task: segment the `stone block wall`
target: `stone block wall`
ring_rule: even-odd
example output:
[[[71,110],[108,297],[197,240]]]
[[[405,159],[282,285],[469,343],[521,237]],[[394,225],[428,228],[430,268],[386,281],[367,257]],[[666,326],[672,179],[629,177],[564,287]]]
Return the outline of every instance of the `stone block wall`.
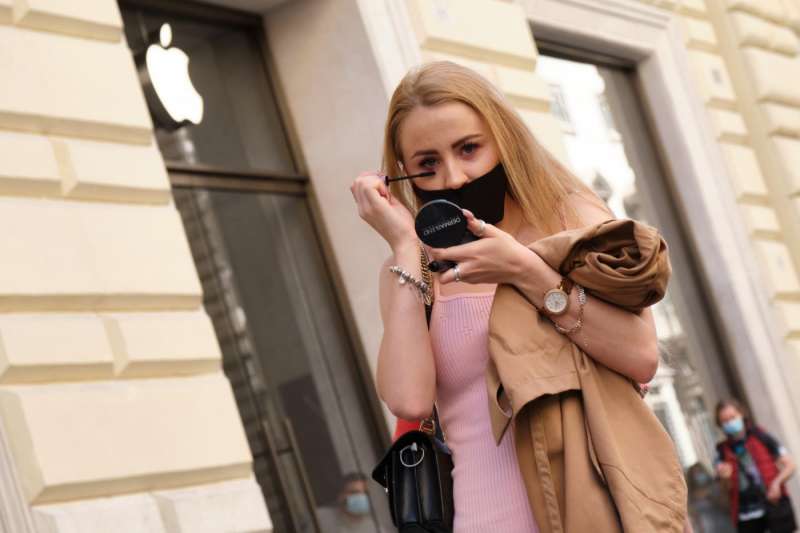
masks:
[[[800,0],[707,0],[710,19],[718,36],[720,54],[729,70],[731,82],[738,96],[737,105],[749,134],[746,140],[762,172],[763,193],[747,201],[744,205],[755,253],[763,261],[765,278],[775,313],[776,325],[788,348],[787,370],[796,376],[800,371],[800,288],[797,271],[800,266],[800,62],[798,36],[800,32]],[[793,390],[796,399],[800,400],[800,394]]]
[[[202,307],[201,288],[146,107],[130,51],[124,40],[120,13],[115,0],[0,0],[0,249],[0,420],[5,438],[0,451],[9,466],[0,477],[5,510],[16,506],[17,512],[1,522],[14,524],[14,531],[81,532],[272,531],[262,494],[251,473],[252,460],[229,383],[221,371],[221,355],[210,320]]]

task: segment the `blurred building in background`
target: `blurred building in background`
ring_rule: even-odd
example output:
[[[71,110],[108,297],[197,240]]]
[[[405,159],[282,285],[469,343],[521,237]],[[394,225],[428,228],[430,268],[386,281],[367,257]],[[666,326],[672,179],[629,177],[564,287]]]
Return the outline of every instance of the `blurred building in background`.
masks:
[[[712,410],[718,398],[734,395],[745,399],[760,422],[800,455],[800,225],[800,0],[216,0],[208,4],[177,0],[0,0],[0,409],[0,529],[10,532],[331,531],[319,509],[336,507],[347,474],[370,471],[388,442],[393,420],[375,395],[373,377],[381,334],[376,274],[389,249],[356,214],[348,186],[361,170],[379,167],[385,113],[392,90],[406,70],[424,61],[447,59],[475,68],[503,91],[541,142],[598,192],[618,216],[642,219],[659,228],[669,242],[674,272],[667,297],[654,308],[664,357],[647,400],[674,439],[683,466],[711,465],[716,434]],[[372,528],[390,525],[384,494],[370,483]]]

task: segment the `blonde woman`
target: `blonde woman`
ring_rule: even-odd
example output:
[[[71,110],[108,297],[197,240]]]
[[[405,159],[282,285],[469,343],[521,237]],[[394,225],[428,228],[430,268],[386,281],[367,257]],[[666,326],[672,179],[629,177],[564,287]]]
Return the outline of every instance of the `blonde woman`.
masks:
[[[377,392],[393,414],[402,419],[416,420],[429,416],[435,400],[454,460],[455,533],[496,531],[506,533],[538,532],[535,497],[528,494],[510,430],[496,445],[489,418],[485,373],[488,357],[487,326],[495,288],[500,284],[512,285],[539,309],[544,305],[543,294],[561,284],[562,276],[524,245],[557,232],[594,224],[613,218],[601,201],[539,144],[501,94],[477,73],[449,62],[435,62],[411,71],[399,84],[391,100],[387,119],[382,172],[363,172],[350,187],[360,215],[389,245],[392,253],[381,268],[379,280],[380,309],[384,327],[377,368]],[[580,344],[595,361],[638,383],[648,383],[657,369],[658,355],[655,328],[650,309],[635,314],[591,296],[570,290],[567,312],[552,319],[567,332],[583,312],[581,328],[567,335]],[[434,306],[429,330],[418,285],[400,282],[400,271],[417,280],[421,279],[420,243],[415,233],[414,216],[419,206],[436,197],[453,199],[464,209],[470,231],[481,238],[473,243],[442,249],[426,249],[431,259],[454,261],[457,266],[433,277]],[[414,174],[430,171],[434,175],[385,184],[384,175]]]

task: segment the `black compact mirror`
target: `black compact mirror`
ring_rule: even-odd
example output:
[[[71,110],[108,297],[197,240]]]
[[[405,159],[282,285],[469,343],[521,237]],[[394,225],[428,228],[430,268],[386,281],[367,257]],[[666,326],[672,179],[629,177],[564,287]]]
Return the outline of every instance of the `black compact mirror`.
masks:
[[[467,221],[460,206],[447,200],[439,199],[428,202],[421,207],[416,215],[415,224],[416,233],[422,242],[433,248],[444,248],[478,240],[467,228]],[[429,266],[432,271],[437,272],[444,271],[453,266],[452,262],[439,263],[434,261]]]

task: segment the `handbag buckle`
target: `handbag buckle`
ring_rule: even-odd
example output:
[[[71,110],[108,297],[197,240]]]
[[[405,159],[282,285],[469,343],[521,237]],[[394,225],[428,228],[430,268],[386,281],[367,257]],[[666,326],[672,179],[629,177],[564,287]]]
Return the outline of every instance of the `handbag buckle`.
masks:
[[[401,450],[399,455],[400,461],[403,466],[407,468],[414,468],[419,465],[423,461],[425,453],[424,448],[420,448],[416,442],[414,442],[411,444],[406,446]],[[407,463],[404,457],[404,453],[408,450],[412,451],[411,452],[412,461],[414,458],[414,454],[417,452],[421,452],[419,458],[412,464]]]
[[[436,430],[435,420],[431,417],[428,418],[424,419],[420,422],[419,431],[426,433],[432,436],[435,436]]]

